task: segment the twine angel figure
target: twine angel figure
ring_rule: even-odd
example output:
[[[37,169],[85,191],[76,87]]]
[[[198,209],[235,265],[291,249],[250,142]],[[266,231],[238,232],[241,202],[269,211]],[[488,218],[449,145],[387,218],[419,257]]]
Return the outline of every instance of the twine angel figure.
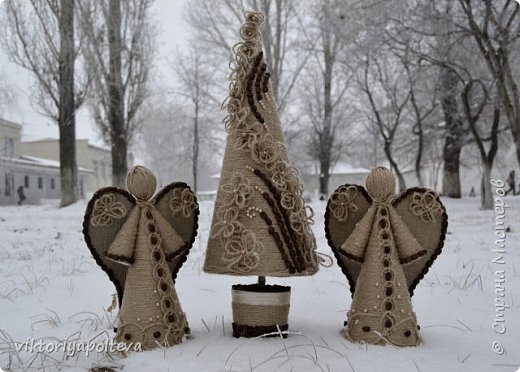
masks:
[[[360,185],[343,185],[334,192],[328,202],[325,218],[327,239],[343,272],[349,281],[353,299],[343,333],[345,337],[352,341],[379,344],[391,343],[397,346],[416,346],[420,341],[416,316],[412,308],[411,297],[416,286],[426,273],[443,248],[447,225],[447,215],[444,207],[437,195],[430,190],[422,188],[412,188],[395,198],[395,177],[387,168],[377,167],[370,172],[366,180],[366,190]]]
[[[129,192],[113,187],[102,188],[96,192],[88,204],[83,226],[83,232],[88,246],[96,261],[107,274],[116,287],[120,307],[116,341],[133,345],[140,343],[142,349],[151,349],[160,345],[167,346],[180,343],[185,335],[190,332],[186,318],[181,308],[174,285],[176,276],[180,268],[185,261],[197,233],[198,205],[195,196],[185,183],[172,183],[163,188],[155,197],[151,199],[156,189],[156,179],[151,171],[141,166],[135,166],[128,172],[127,185]]]

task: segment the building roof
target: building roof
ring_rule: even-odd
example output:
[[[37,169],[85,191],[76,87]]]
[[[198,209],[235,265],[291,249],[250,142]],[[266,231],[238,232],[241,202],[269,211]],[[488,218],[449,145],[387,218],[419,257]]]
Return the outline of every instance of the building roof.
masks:
[[[370,170],[360,167],[353,167],[350,163],[344,162],[337,162],[330,172],[331,175],[352,174],[368,174]],[[309,174],[312,175],[319,175],[319,167],[311,167]]]
[[[109,152],[111,150],[107,147],[104,147],[96,145],[94,145],[88,142],[90,140],[88,139],[82,138],[78,138],[77,137],[76,142],[84,141],[87,142],[88,147],[98,150]],[[22,141],[22,143],[29,144],[35,143],[52,142],[59,142],[59,138],[53,138],[47,137],[49,138],[44,138],[36,140],[26,141]]]
[[[39,166],[49,168],[55,168],[60,169],[60,162],[58,161],[47,159],[31,156],[25,155],[21,155],[20,159],[7,159],[14,162],[31,165]],[[78,167],[78,171],[86,173],[94,173],[93,170],[86,168]]]
[[[0,118],[0,125],[9,126],[18,129],[22,130],[22,125],[6,120],[2,118]]]
[[[105,152],[109,153],[111,152],[110,148],[106,147],[102,147],[102,146],[95,145],[88,143],[88,147],[93,149],[96,150]]]
[[[57,142],[60,140],[56,138],[52,138],[48,137],[49,138],[44,138],[36,140],[26,141],[21,141],[24,143],[32,143],[49,142]]]

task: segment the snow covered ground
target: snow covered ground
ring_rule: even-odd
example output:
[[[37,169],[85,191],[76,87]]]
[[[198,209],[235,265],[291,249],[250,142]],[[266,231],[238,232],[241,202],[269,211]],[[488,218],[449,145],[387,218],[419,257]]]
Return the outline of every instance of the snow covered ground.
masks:
[[[370,346],[350,343],[339,334],[351,300],[346,280],[335,262],[331,268],[323,268],[313,277],[281,279],[268,278],[268,282],[291,285],[290,336],[286,339],[234,339],[231,333],[231,284],[253,282],[255,278],[243,279],[202,273],[203,258],[213,209],[212,202],[201,202],[200,230],[193,249],[177,280],[177,289],[194,337],[175,347],[131,354],[124,358],[115,353],[80,352],[68,357],[64,351],[32,353],[16,348],[33,337],[35,344],[41,339],[44,346],[66,340],[72,344],[78,340],[99,342],[112,337],[112,325],[116,312],[107,312],[115,289],[90,255],[81,232],[85,201],[63,209],[57,209],[55,205],[8,207],[0,207],[0,369],[25,370],[79,370],[102,366],[133,371],[399,371],[517,371],[520,365],[520,197],[504,199],[512,207],[506,210],[505,222],[512,229],[507,234],[504,264],[494,264],[495,216],[491,211],[479,211],[477,199],[445,200],[449,216],[449,232],[444,251],[415,292],[413,303],[421,328],[422,344],[417,347]],[[492,328],[498,309],[495,305],[495,273],[505,269],[504,300],[509,307],[502,313],[506,332],[498,335]],[[320,251],[331,254],[323,232],[324,203],[317,202],[312,204],[316,214],[315,232]],[[496,340],[506,352],[500,356],[491,349]]]

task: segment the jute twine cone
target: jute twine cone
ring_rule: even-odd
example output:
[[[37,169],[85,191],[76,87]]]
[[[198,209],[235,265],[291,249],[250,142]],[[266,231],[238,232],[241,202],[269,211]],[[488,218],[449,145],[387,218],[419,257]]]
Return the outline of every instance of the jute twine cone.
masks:
[[[437,195],[429,189],[412,188],[396,198],[394,194],[395,190],[395,178],[389,170],[383,167],[372,169],[366,180],[366,189],[356,185],[343,185],[334,192],[328,202],[325,219],[326,227],[326,236],[339,264],[350,283],[353,299],[343,334],[352,341],[376,344],[392,343],[397,346],[416,346],[420,341],[416,316],[412,309],[411,298],[414,288],[424,276],[442,249],[447,228],[447,216],[443,205]]]
[[[225,103],[229,114],[225,120],[228,136],[204,268],[209,273],[240,275],[285,276],[314,274],[318,269],[315,240],[310,228],[312,212],[304,203],[301,184],[296,170],[289,162],[277,111],[269,80],[269,75],[262,51],[262,44],[259,28],[263,20],[262,13],[247,13],[245,22],[240,31],[243,41],[234,47],[235,54],[234,67],[231,75],[230,94]]]
[[[115,284],[119,296],[120,310],[116,341],[128,344],[135,349],[151,349],[158,346],[167,346],[180,343],[189,329],[185,315],[182,311],[174,286],[174,280],[193,243],[197,229],[198,206],[195,197],[189,188],[184,183],[174,183],[163,188],[155,198],[151,200],[156,188],[156,179],[151,171],[141,166],[131,168],[126,182],[130,192],[112,187],[101,189],[95,194],[88,204],[84,222],[84,235],[90,250],[97,262]]]

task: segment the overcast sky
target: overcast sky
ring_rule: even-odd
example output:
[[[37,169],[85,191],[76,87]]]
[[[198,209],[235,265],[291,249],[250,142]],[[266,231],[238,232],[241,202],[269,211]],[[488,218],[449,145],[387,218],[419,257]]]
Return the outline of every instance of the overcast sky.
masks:
[[[6,111],[0,113],[1,117],[23,125],[23,140],[34,140],[49,137],[58,138],[58,129],[51,119],[39,114],[30,102],[30,88],[35,82],[30,74],[9,61],[5,52],[0,46],[0,72],[7,77],[7,84],[16,91],[16,104]],[[152,10],[153,17],[159,25],[161,31],[158,40],[158,48],[159,56],[156,62],[162,80],[174,84],[173,76],[168,61],[177,48],[183,49],[187,38],[187,27],[182,18],[183,6],[186,0],[155,0]],[[76,123],[77,138],[89,138],[92,143],[100,145],[102,143],[86,108],[84,108],[77,112]],[[0,4],[4,1],[0,0]]]

